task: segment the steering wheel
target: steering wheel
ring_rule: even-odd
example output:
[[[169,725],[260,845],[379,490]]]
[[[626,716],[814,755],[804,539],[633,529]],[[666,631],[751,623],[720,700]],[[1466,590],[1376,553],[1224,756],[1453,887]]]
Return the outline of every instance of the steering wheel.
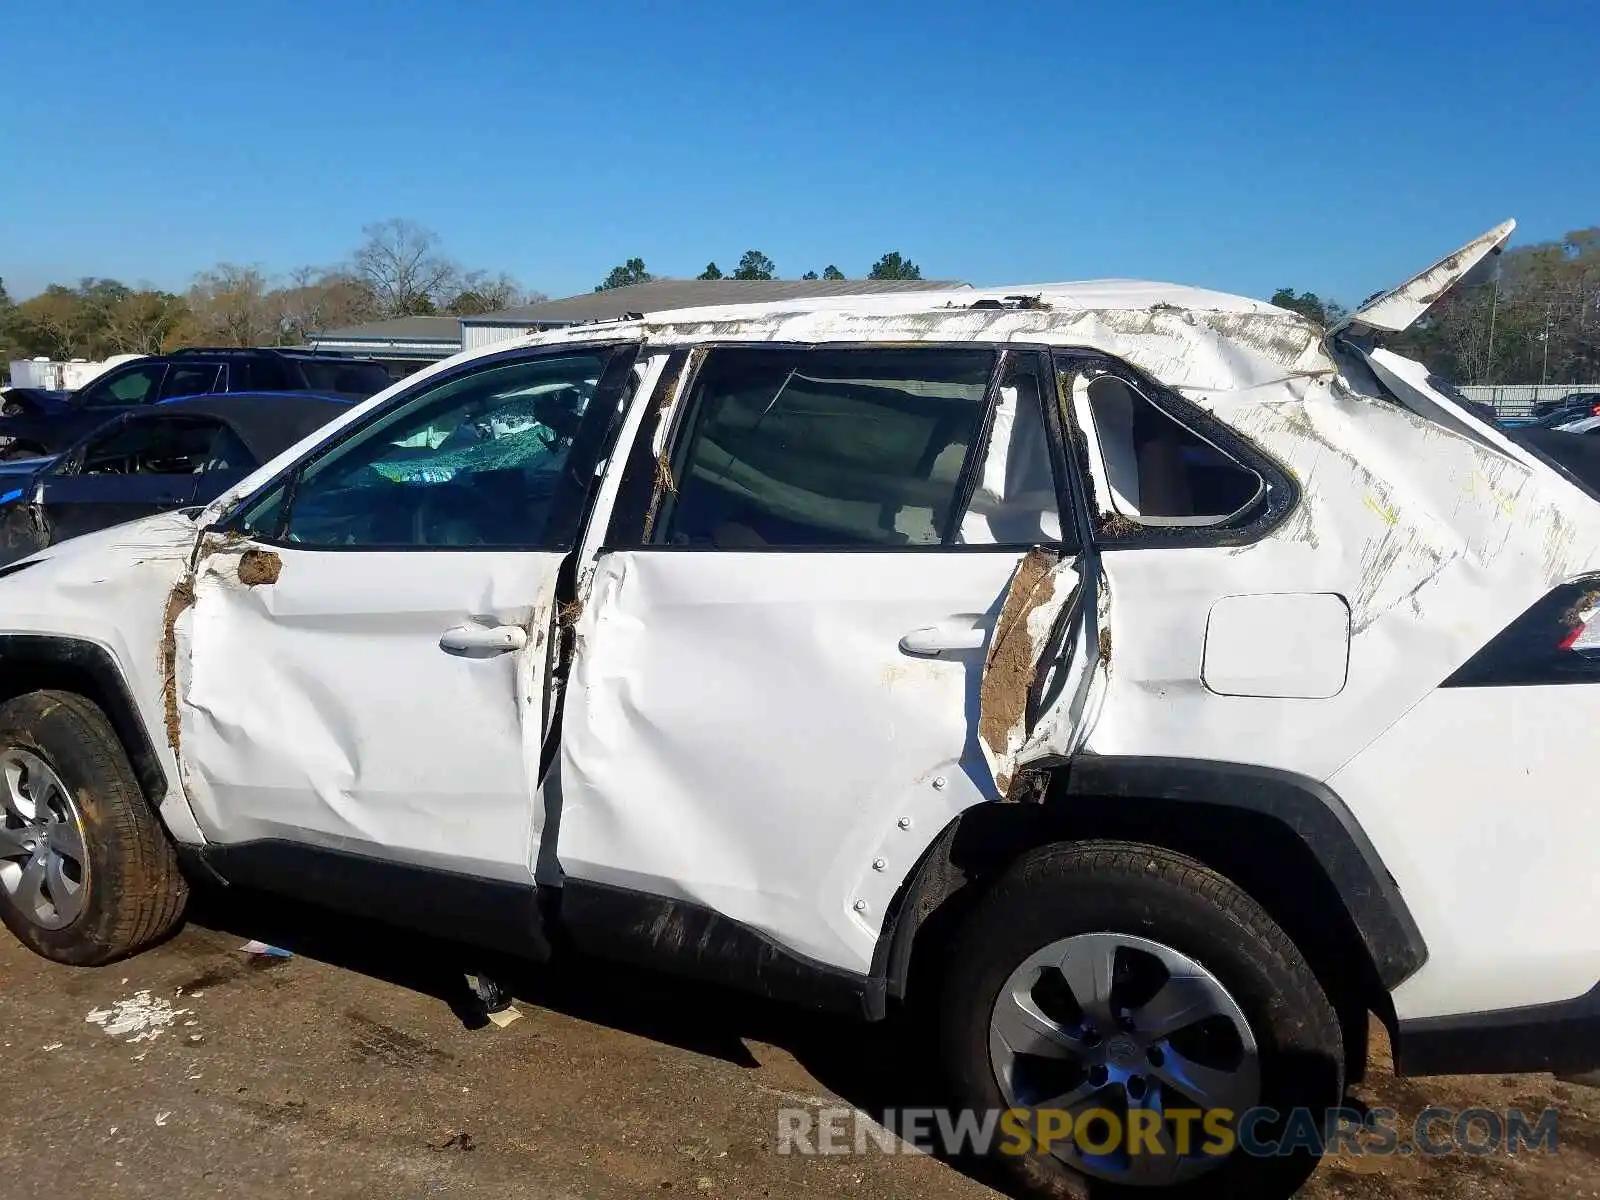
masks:
[[[480,546],[488,544],[483,532],[503,522],[503,515],[480,493],[466,485],[453,483],[428,486],[421,489],[412,517],[413,544],[420,545],[457,547]]]

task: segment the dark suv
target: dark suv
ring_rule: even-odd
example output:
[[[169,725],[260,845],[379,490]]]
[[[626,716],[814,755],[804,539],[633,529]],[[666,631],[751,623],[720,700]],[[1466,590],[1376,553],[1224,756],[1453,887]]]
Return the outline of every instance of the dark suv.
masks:
[[[377,362],[306,352],[265,349],[187,348],[162,355],[142,357],[117,366],[55,403],[41,398],[49,393],[8,393],[0,417],[0,459],[26,458],[57,453],[97,426],[122,413],[179,397],[228,392],[301,392],[361,398],[377,393],[393,382],[387,371]]]

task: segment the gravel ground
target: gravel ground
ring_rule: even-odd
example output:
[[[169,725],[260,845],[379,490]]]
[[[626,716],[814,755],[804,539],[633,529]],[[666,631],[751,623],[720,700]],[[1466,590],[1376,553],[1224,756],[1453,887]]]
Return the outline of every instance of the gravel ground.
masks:
[[[484,1026],[467,1001],[451,948],[272,902],[208,909],[169,942],[131,961],[95,971],[64,968],[36,959],[0,930],[0,1040],[12,1081],[0,1130],[0,1172],[5,1196],[250,1197],[630,1197],[668,1192],[703,1196],[972,1198],[996,1196],[982,1171],[912,1153],[806,1157],[776,1153],[779,1108],[845,1103],[870,1111],[929,1102],[918,1063],[886,1034],[620,968],[513,975],[521,1019],[504,1028]],[[1413,1114],[1429,1104],[1560,1109],[1560,1149],[1555,1155],[1345,1158],[1327,1161],[1301,1194],[1310,1198],[1447,1197],[1475,1200],[1600,1196],[1600,1092],[1543,1077],[1394,1080],[1379,1054],[1358,1099]],[[237,949],[248,937],[294,948],[291,959],[248,956]]]

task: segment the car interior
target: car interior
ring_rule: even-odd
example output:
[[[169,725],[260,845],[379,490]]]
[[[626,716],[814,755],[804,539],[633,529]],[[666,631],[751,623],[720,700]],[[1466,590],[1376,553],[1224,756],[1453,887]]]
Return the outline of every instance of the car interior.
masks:
[[[887,376],[888,354],[866,351],[853,363],[845,352],[817,356],[814,363],[768,352],[727,372],[707,371],[696,387],[694,428],[679,456],[674,485],[654,530],[654,540],[662,544],[732,548],[806,545],[930,545],[945,539],[963,465],[978,428],[993,355],[964,355],[955,372],[924,369],[898,377],[869,377],[867,371]]]

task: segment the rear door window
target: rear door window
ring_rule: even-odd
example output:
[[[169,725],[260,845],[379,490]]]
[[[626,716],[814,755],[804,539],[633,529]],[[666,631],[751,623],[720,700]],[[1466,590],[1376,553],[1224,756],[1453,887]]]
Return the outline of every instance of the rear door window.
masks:
[[[295,390],[297,386],[280,363],[270,358],[245,358],[230,364],[230,390],[242,392],[267,392]]]
[[[661,467],[670,474],[649,539],[653,544],[708,548],[926,547],[954,543],[961,529],[955,518],[970,450],[979,437],[986,395],[998,355],[991,349],[728,348],[711,349],[692,384],[683,430],[670,460]]]
[[[217,390],[219,366],[215,364],[185,364],[177,363],[169,368],[161,393],[161,398],[165,400],[188,396],[209,394]]]
[[[295,360],[305,379],[305,389],[315,392],[365,396],[373,395],[389,386],[392,380],[386,369],[377,363],[336,359],[318,360],[304,358]]]

